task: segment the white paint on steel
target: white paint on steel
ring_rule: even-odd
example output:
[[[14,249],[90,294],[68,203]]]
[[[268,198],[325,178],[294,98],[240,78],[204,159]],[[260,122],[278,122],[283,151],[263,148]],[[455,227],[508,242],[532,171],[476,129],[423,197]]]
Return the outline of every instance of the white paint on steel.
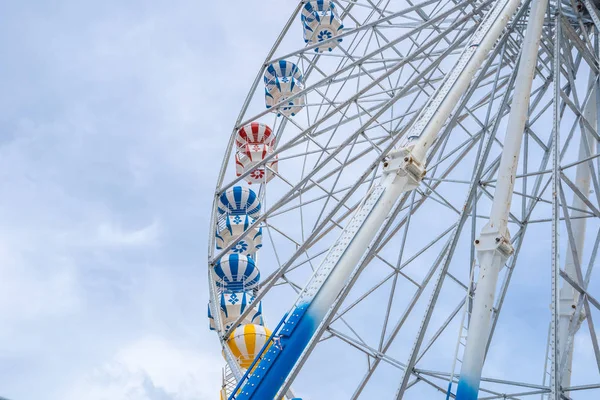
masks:
[[[412,154],[418,161],[422,162],[428,150],[462,96],[470,84],[475,74],[487,57],[505,27],[519,5],[520,0],[498,0],[474,34],[454,67],[446,77],[441,87],[429,101],[426,106],[416,124],[411,127],[407,137],[419,136]]]
[[[498,172],[498,180],[495,192],[489,221],[483,229],[476,243],[477,255],[480,267],[466,347],[461,372],[461,379],[478,389],[487,345],[498,277],[501,268],[513,251],[507,225],[524,130],[528,115],[531,88],[537,62],[541,36],[548,0],[533,0],[526,33],[524,38],[513,100],[505,137],[503,151]]]
[[[583,312],[579,315],[575,315],[575,309],[580,295],[578,291],[565,281],[560,291],[559,343],[561,359],[566,352],[566,366],[562,376],[562,387],[571,387],[571,382],[573,355],[573,337],[579,328],[584,318]],[[586,230],[587,218],[576,218],[587,216],[585,212],[588,208],[586,204],[578,195],[574,194],[572,205],[573,210],[570,216],[575,245],[579,265],[581,265]],[[589,195],[591,178],[588,162],[577,164],[575,185],[585,195]],[[594,126],[597,119],[595,85],[584,111],[584,117]],[[574,257],[570,241],[568,244],[564,269],[567,274],[573,277],[577,276]],[[579,147],[579,159],[586,159],[592,152],[589,146],[592,139],[591,134],[585,129],[586,138],[581,137]],[[573,317],[577,319],[574,332],[569,332],[570,322]],[[595,75],[591,75],[591,79],[595,79]]]
[[[295,306],[309,303],[313,306],[321,310],[322,315],[317,332],[321,331],[339,295],[357,273],[362,259],[367,251],[371,242],[375,237],[401,195],[416,188],[424,175],[424,171],[410,156],[410,148],[404,148],[392,153],[386,161],[381,181],[367,196],[327,255],[325,259],[313,275],[310,281],[297,300]],[[313,347],[315,340],[319,339],[318,335],[314,335],[299,358],[301,361]],[[290,382],[286,381],[275,398],[280,396]],[[297,371],[297,363],[290,374],[292,378]]]

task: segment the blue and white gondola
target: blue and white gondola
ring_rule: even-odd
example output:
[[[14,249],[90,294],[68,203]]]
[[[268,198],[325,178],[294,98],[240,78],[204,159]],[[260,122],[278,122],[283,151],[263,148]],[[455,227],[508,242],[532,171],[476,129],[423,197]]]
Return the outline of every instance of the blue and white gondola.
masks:
[[[344,28],[342,21],[337,12],[337,9],[334,2],[329,0],[319,0],[315,1],[310,1],[306,3],[302,10],[301,17],[304,35],[304,39],[307,44],[323,43],[314,49],[317,52],[332,51],[342,40],[342,38],[325,41],[338,35]]]
[[[246,214],[253,218],[257,218],[260,213],[261,208],[261,204],[257,195],[253,190],[240,186],[234,186],[219,196],[218,207],[218,212],[223,215],[227,214],[230,215],[242,215]]]
[[[247,317],[243,319],[239,325],[252,324],[263,325],[262,312],[262,303],[258,301],[258,305],[254,303],[255,297],[251,292],[240,292],[236,293],[222,293],[220,297],[220,310],[225,330],[230,329],[239,316],[249,308],[253,308]]]
[[[219,310],[222,323],[225,330],[230,329],[239,316],[249,308],[253,308],[250,312],[237,326],[248,324],[264,325],[262,314],[262,302],[255,303],[255,296],[250,292],[233,292],[231,293],[221,293],[219,297]],[[208,314],[211,330],[216,330],[216,324],[214,318],[211,313],[209,303],[209,309]]]
[[[209,328],[209,329],[213,331],[216,330],[216,324],[214,318],[213,314],[212,316],[210,301],[209,300],[208,309]]]
[[[245,255],[252,255],[262,247],[262,227],[258,226],[251,228],[250,227],[256,220],[247,215],[224,215],[220,221],[215,235],[216,241],[216,248],[220,250],[224,249],[233,242],[236,242],[229,252]],[[238,239],[245,231],[249,231],[243,238]]]
[[[265,92],[266,108],[270,109],[280,102],[285,102],[282,105],[272,110],[279,116],[283,114],[287,116],[294,116],[301,110],[305,103],[305,96],[299,96],[289,100],[288,98],[300,92],[304,89],[303,75],[297,65],[289,61],[281,60],[268,66],[264,74]]]
[[[262,228],[259,226],[251,227],[255,220],[260,214],[261,206],[259,199],[255,192],[247,188],[239,186],[236,186],[229,189],[219,196],[218,203],[218,211],[220,215],[217,228],[215,235],[217,249],[223,249],[228,246],[233,242],[236,242],[230,251],[234,253],[246,255],[252,255],[262,247]],[[248,230],[243,238],[237,239]]]
[[[260,279],[260,273],[253,258],[245,255],[232,253],[225,256],[218,260],[213,268],[213,276],[216,286],[230,292],[235,292],[251,290],[257,287]]]

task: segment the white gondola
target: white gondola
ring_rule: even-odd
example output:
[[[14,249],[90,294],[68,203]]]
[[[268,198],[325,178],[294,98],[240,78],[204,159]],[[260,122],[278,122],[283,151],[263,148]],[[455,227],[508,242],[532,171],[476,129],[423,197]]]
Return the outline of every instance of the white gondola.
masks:
[[[280,102],[285,102],[282,105],[272,110],[279,115],[294,116],[301,110],[305,103],[304,96],[299,96],[289,100],[290,97],[299,93],[304,89],[303,75],[298,66],[291,62],[284,60],[268,65],[264,75],[266,108],[270,109]]]
[[[343,23],[337,12],[334,2],[327,0],[318,0],[316,1],[310,1],[306,3],[302,10],[301,19],[303,25],[304,39],[307,44],[323,43],[314,49],[317,52],[332,51],[342,40],[341,38],[323,42],[338,35],[343,29]]]
[[[258,167],[254,167],[274,152],[275,136],[270,127],[265,124],[254,122],[240,128],[236,134],[236,153],[235,157],[236,171],[236,175],[239,176],[248,171],[252,171],[244,178],[248,184],[259,183],[265,183],[271,180],[278,169],[277,157],[274,157],[268,164]]]

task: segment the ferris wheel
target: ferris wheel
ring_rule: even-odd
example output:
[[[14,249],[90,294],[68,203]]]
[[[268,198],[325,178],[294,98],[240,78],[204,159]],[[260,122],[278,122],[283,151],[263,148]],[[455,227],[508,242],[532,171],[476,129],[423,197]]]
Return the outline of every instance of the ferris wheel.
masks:
[[[311,0],[298,3],[259,71],[234,125],[217,181],[209,233],[209,320],[224,354],[221,400],[319,399],[598,399],[600,395],[600,348],[596,329],[600,320],[600,278],[596,267],[600,236],[600,11],[596,0]]]

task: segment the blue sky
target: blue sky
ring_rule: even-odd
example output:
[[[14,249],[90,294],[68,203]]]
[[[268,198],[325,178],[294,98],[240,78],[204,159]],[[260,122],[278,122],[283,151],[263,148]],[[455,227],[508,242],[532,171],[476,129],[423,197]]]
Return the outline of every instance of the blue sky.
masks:
[[[217,396],[222,361],[216,339],[206,328],[206,238],[211,195],[226,141],[252,79],[295,2],[265,1],[258,10],[253,2],[157,1],[113,1],[95,2],[59,1],[0,2],[0,207],[0,321],[0,395],[19,400],[118,399],[211,399]]]

